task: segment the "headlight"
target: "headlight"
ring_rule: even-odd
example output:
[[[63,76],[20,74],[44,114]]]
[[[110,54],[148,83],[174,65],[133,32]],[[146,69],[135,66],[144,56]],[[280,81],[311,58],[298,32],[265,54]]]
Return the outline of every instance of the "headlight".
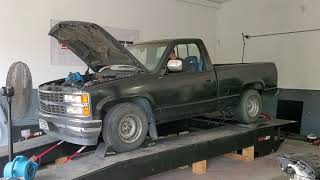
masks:
[[[69,106],[65,108],[67,109],[66,110],[68,114],[77,114],[81,115],[82,113],[82,107],[79,107]]]
[[[91,115],[89,100],[89,98],[90,98],[88,93],[84,93],[82,94],[76,94],[64,95],[64,102],[70,103],[72,103],[67,106],[66,107],[66,113],[72,115],[76,115],[87,116]]]
[[[81,95],[64,95],[64,101],[67,102],[80,104],[83,103],[81,104],[85,103],[89,103],[89,95],[87,94],[83,94]]]
[[[80,104],[81,102],[81,96],[79,95],[64,95],[64,101],[67,102],[76,103]]]
[[[72,114],[76,115],[89,116],[91,114],[89,106],[67,106],[66,109],[67,114]]]

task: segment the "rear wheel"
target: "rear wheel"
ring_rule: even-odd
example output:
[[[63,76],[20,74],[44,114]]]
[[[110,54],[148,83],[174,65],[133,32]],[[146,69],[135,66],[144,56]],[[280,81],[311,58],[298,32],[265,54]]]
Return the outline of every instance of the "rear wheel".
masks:
[[[262,106],[262,102],[261,97],[258,91],[250,89],[251,90],[247,90],[243,93],[242,93],[240,102],[237,108],[236,117],[239,120],[244,123],[252,123],[256,122],[261,112]]]
[[[130,151],[139,147],[144,141],[148,131],[148,124],[147,117],[145,111],[138,106],[132,103],[122,103],[115,106],[108,111],[104,119],[103,125],[102,136],[105,142],[109,143],[115,151],[120,152]]]

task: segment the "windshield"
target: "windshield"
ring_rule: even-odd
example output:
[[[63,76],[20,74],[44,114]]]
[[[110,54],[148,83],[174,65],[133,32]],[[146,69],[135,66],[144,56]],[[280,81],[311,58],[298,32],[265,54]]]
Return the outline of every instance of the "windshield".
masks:
[[[137,60],[138,60],[150,71],[154,71],[159,64],[162,56],[164,52],[167,47],[167,44],[163,43],[152,43],[148,44],[142,44],[134,45],[127,47],[131,54],[135,56]]]

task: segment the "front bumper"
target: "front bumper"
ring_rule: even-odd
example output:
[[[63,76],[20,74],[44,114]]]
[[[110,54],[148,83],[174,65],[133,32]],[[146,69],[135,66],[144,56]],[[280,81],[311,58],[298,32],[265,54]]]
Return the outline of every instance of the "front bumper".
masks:
[[[49,135],[70,143],[82,145],[96,145],[101,132],[102,124],[102,120],[83,119],[75,117],[67,117],[55,115],[40,113],[39,117],[40,121],[45,121],[48,125],[48,129],[43,129],[45,133]]]

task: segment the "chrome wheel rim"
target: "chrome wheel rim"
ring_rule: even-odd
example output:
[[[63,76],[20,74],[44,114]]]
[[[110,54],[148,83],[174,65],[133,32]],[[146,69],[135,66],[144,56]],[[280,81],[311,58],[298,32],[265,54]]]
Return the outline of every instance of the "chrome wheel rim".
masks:
[[[260,109],[259,101],[257,96],[250,96],[247,101],[247,112],[250,117],[254,117],[257,116],[258,113]]]
[[[122,141],[126,143],[131,143],[136,141],[140,136],[142,132],[142,125],[141,121],[139,117],[134,115],[128,115],[124,117],[120,120],[120,121],[118,129],[119,135]]]

